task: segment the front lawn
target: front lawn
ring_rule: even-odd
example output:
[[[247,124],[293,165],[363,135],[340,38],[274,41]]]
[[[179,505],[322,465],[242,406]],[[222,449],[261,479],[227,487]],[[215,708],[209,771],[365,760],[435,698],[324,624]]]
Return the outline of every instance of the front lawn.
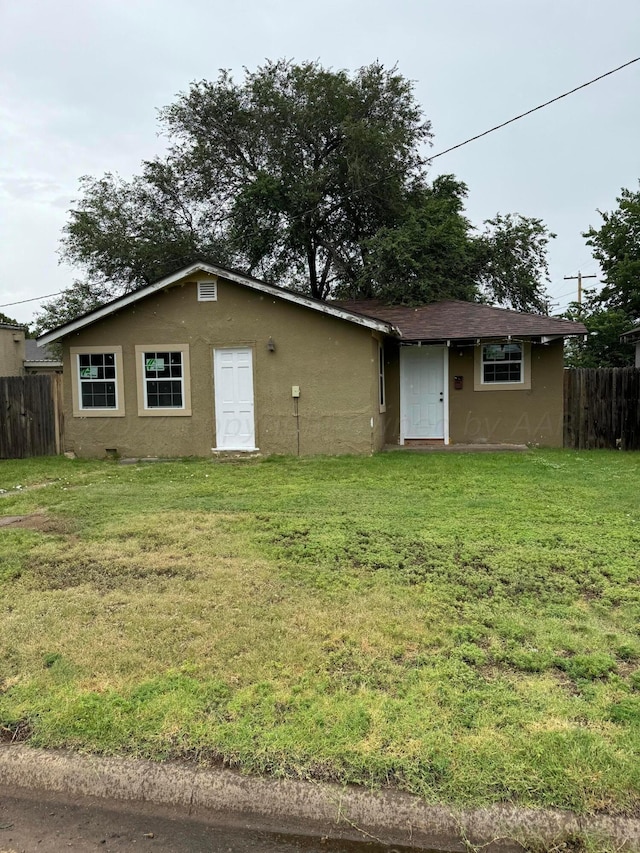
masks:
[[[27,739],[32,745],[230,765],[250,772],[400,787],[433,801],[472,804],[503,802],[632,813],[640,807],[640,453],[535,451],[525,454],[385,454],[370,458],[280,459],[243,463],[196,461],[131,465],[51,459],[0,462],[0,515],[36,515],[17,526],[0,527],[0,734],[5,741]]]

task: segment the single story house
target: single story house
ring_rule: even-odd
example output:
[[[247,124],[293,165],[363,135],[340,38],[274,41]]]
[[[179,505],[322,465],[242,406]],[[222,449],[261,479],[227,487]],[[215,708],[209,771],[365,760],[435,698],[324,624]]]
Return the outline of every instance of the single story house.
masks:
[[[39,345],[61,342],[64,352],[66,448],[80,456],[208,456],[223,451],[271,454],[369,453],[389,444],[520,443],[561,446],[563,413],[563,338],[587,332],[581,323],[462,302],[443,302],[416,308],[388,307],[371,302],[327,303],[206,262],[198,262],[41,335]]]
[[[19,376],[35,373],[54,373],[62,371],[62,362],[56,353],[49,347],[39,347],[35,340],[27,339],[25,326],[0,323],[0,376]]]
[[[640,323],[620,336],[621,341],[628,343],[635,343],[635,367],[640,369]]]

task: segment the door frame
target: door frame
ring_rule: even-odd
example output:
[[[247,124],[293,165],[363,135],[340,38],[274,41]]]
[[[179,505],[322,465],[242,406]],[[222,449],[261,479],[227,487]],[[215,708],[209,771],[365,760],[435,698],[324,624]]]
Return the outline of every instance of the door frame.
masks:
[[[405,361],[402,354],[409,346],[420,349],[441,349],[443,361],[443,377],[442,381],[443,385],[442,391],[443,395],[443,435],[442,437],[444,445],[450,444],[449,417],[449,346],[444,344],[436,345],[419,344],[408,344],[400,346],[400,357],[399,361],[400,381],[399,385],[400,389],[400,445],[403,446],[407,437],[405,434],[406,424],[406,419],[404,413],[403,387],[404,383],[403,374]]]
[[[213,418],[212,423],[215,436],[215,445],[211,451],[230,452],[254,452],[258,450],[257,436],[255,380],[256,361],[255,356],[255,347],[249,344],[241,345],[213,345],[211,351],[212,376],[211,376],[213,395]],[[218,408],[217,401],[216,358],[216,353],[227,350],[241,350],[250,352],[251,362],[252,399],[253,423],[253,446],[233,448],[227,447],[221,447],[219,443],[217,412]]]

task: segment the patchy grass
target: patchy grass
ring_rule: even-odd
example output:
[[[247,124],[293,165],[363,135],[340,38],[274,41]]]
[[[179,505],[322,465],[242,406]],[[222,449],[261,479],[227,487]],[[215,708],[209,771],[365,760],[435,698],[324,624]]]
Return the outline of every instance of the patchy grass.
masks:
[[[451,455],[385,454],[373,458],[277,459],[239,464],[196,461],[128,466],[52,459],[0,463],[0,514],[37,514],[38,519],[0,529],[0,739],[26,739],[35,745],[162,758],[191,758],[273,775],[397,786],[436,801],[463,803],[513,802],[588,811],[636,812],[640,804],[640,535],[638,495],[640,454],[535,451],[524,455]]]

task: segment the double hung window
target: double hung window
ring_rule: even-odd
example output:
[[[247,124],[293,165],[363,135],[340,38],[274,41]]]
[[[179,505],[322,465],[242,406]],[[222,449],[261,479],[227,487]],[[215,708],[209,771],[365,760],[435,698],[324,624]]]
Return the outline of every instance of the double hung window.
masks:
[[[521,343],[503,343],[499,344],[486,344],[482,346],[482,380],[483,384],[492,383],[521,383],[523,379],[523,349]]]
[[[184,408],[184,378],[183,355],[181,351],[145,351],[142,356],[144,364],[144,386],[145,408],[149,409],[158,408]]]
[[[78,365],[81,409],[117,409],[116,372],[115,353],[109,352],[107,353],[83,353],[78,355]]]
[[[139,416],[168,415],[191,415],[189,349],[187,344],[155,345],[139,345],[135,346],[136,358],[136,369],[138,389],[138,412]]]
[[[124,399],[122,381],[122,347],[71,347],[73,412],[75,417],[104,417],[124,415]]]

